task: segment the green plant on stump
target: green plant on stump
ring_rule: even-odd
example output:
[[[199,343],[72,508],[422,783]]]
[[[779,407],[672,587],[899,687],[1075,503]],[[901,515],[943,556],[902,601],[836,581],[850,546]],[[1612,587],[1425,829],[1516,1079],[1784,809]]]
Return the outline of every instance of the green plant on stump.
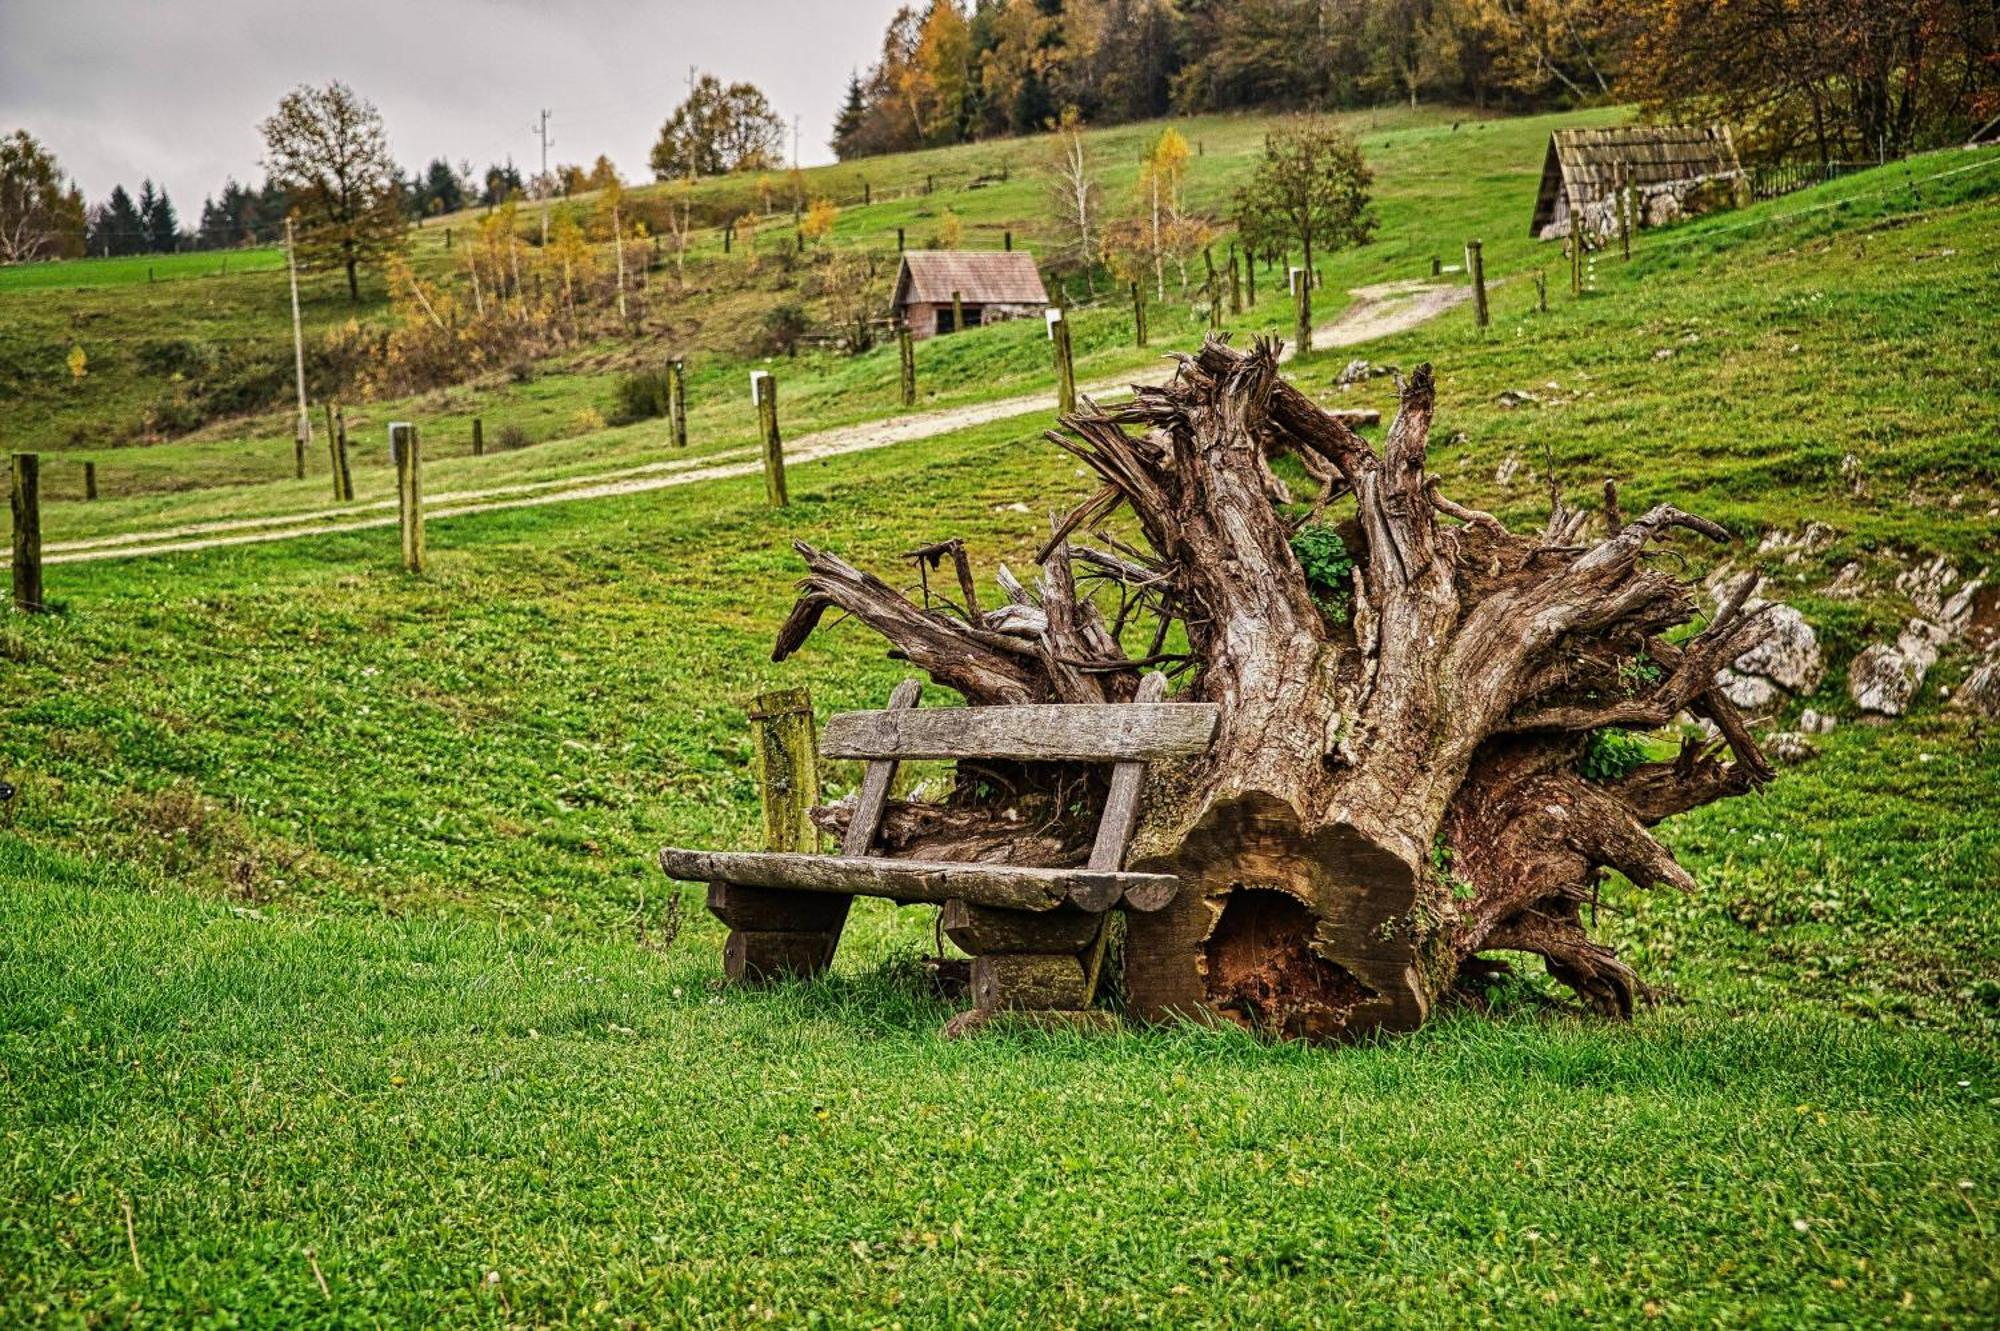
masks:
[[[1622,779],[1649,759],[1647,744],[1643,738],[1627,731],[1601,727],[1589,733],[1577,764],[1578,770],[1587,780],[1595,782],[1612,782]]]
[[[1342,538],[1332,525],[1314,521],[1291,536],[1291,545],[1304,573],[1315,604],[1330,621],[1337,624],[1347,624],[1351,613],[1351,579],[1355,563]]]

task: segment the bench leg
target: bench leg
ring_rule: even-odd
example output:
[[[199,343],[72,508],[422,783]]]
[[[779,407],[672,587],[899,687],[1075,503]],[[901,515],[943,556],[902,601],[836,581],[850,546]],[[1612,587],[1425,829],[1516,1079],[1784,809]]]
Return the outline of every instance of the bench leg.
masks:
[[[954,900],[945,904],[942,925],[954,944],[971,955],[971,1012],[962,1014],[946,1028],[946,1035],[955,1037],[989,1025],[998,1014],[1014,1013],[1030,1019],[1029,1024],[1096,1024],[1103,1015],[1086,1012],[1093,994],[1084,959],[1098,936],[1104,917],[1068,907],[1048,912],[1009,911]]]
[[[708,892],[708,909],[731,930],[724,948],[724,974],[730,982],[753,985],[818,976],[830,966],[852,899],[848,897],[816,893],[745,887],[728,883],[711,883]]]

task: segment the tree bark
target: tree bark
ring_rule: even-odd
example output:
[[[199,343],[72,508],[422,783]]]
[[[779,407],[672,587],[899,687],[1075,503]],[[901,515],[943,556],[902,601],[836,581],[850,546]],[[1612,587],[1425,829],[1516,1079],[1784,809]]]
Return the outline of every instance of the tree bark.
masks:
[[[1676,646],[1663,635],[1696,616],[1692,586],[1642,558],[1675,531],[1724,541],[1723,528],[1665,505],[1625,522],[1607,488],[1608,529],[1586,541],[1591,515],[1557,501],[1545,530],[1525,536],[1443,496],[1425,464],[1436,389],[1427,365],[1401,385],[1399,410],[1379,450],[1278,377],[1275,343],[1237,350],[1213,335],[1170,382],[1110,411],[1088,403],[1047,437],[1095,471],[1103,487],[1056,526],[1034,594],[1002,570],[1008,603],[991,610],[918,604],[833,556],[800,544],[810,572],[774,656],[795,651],[829,607],[845,610],[971,704],[1128,701],[1143,670],[1164,665],[1182,679],[1180,698],[1217,704],[1221,719],[1212,748],[1193,760],[1154,764],[1128,868],[1180,876],[1184,886],[1166,910],[1131,916],[1123,956],[1127,1002],[1138,1016],[1232,1020],[1277,1034],[1325,1040],[1417,1026],[1452,992],[1479,988],[1499,967],[1488,952],[1532,953],[1592,1011],[1624,1017],[1646,990],[1630,967],[1587,933],[1586,914],[1610,869],[1641,887],[1695,885],[1648,829],[1669,815],[1760,785],[1771,773],[1714,675],[1768,632],[1742,583],[1703,629]],[[1101,779],[1071,764],[1015,764],[1002,782],[960,780],[949,815],[898,814],[890,853],[927,859],[940,845],[976,859],[1075,865],[1088,838],[1063,821],[1081,792],[1101,793]],[[1578,761],[1596,730],[1655,730],[1686,712],[1707,720],[1721,737],[1608,780],[1586,780]],[[1312,585],[1292,541],[1303,525],[1333,522],[1354,564],[1346,586]],[[1277,451],[1294,452],[1321,491],[1296,505],[1269,466]]]

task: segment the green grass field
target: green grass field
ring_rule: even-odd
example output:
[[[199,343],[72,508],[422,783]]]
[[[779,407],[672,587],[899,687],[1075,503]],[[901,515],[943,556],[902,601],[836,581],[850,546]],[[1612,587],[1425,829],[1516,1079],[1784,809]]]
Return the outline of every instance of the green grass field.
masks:
[[[198,278],[224,280],[233,275],[284,271],[285,263],[283,248],[268,247],[171,254],[139,255],[32,264],[0,266],[0,292],[47,290],[77,291]]]
[[[1641,239],[1631,264],[1600,258],[1593,293],[1536,314],[1524,224],[1546,122],[1399,130],[1380,165],[1384,238],[1329,264],[1329,288],[1400,275],[1470,225],[1488,235],[1496,318],[1482,334],[1464,309],[1389,341],[1303,360],[1293,376],[1346,405],[1388,405],[1387,379],[1336,394],[1331,381],[1349,357],[1439,369],[1436,467],[1454,496],[1525,523],[1545,512],[1549,468],[1578,496],[1617,476],[1632,507],[1671,498],[1746,537],[1821,520],[1835,541],[1773,579],[1816,623],[1834,669],[1810,704],[1848,720],[1763,794],[1704,809],[1664,829],[1703,889],[1692,897],[1613,890],[1603,929],[1672,1000],[1619,1027],[1557,1014],[1530,985],[1489,1018],[1454,1012],[1409,1039],[1324,1051],[1190,1029],[943,1042],[915,961],[932,943],[930,913],[863,903],[828,980],[751,995],[718,988],[720,929],[648,865],[660,843],[750,845],[756,832],[743,701],[760,687],[809,685],[822,712],[877,704],[905,669],[856,626],[833,630],[783,667],[767,661],[804,537],[887,574],[913,544],[962,534],[982,569],[1026,567],[1049,510],[1089,487],[1030,417],[793,469],[791,509],[766,510],[756,478],[434,523],[428,576],[398,573],[393,530],[48,571],[58,614],[0,622],[0,774],[20,787],[0,826],[0,1323],[656,1325],[1984,1325],[2000,1314],[1994,1206],[2000,1012],[2000,748],[1941,700],[1968,662],[1949,653],[1904,722],[1859,724],[1841,686],[1846,660],[1908,613],[1889,582],[1905,561],[1942,552],[1970,571],[2000,560],[1992,441],[2000,431],[2000,154],[1942,154]],[[245,473],[226,486],[49,506],[51,538],[318,502],[320,486]],[[973,401],[1035,382],[1034,340],[997,329],[927,347],[939,386]],[[659,451],[636,427],[436,467],[436,483],[605,467]],[[823,423],[887,412],[881,360],[804,362],[798,411]],[[738,367],[705,367],[702,448],[748,437]],[[497,391],[586,395],[583,368]],[[1859,600],[1821,594],[1850,559],[1867,572]],[[1098,371],[1137,362],[1106,329]]]

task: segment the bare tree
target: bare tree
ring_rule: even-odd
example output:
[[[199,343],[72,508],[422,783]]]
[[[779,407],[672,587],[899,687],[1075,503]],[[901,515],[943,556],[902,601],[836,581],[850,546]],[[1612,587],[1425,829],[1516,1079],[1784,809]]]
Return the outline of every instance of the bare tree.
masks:
[[[377,108],[337,80],[321,88],[303,86],[284,96],[275,114],[260,125],[267,146],[264,164],[271,180],[285,190],[297,218],[299,253],[306,262],[330,262],[344,269],[351,300],[359,302],[358,268],[378,263],[400,245],[405,228],[399,203],[396,166],[390,156],[382,120]]]
[[[1049,197],[1060,258],[1079,267],[1087,276],[1093,269],[1101,252],[1100,191],[1088,161],[1081,117],[1076,108],[1070,106],[1053,129],[1049,158]]]

